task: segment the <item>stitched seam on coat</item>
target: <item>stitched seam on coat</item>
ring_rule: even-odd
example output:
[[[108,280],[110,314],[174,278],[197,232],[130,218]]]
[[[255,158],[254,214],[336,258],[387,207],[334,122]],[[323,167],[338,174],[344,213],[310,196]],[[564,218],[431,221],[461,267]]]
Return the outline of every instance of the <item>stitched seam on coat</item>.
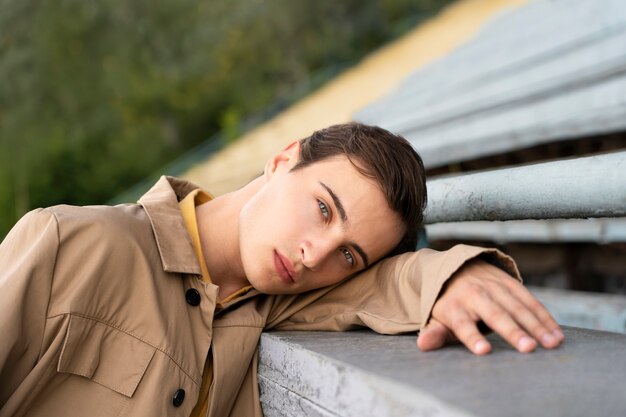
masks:
[[[54,264],[52,267],[52,273],[50,277],[50,290],[48,296],[47,306],[46,313],[46,318],[44,321],[42,334],[38,357],[41,358],[44,346],[44,337],[48,323],[48,316],[50,309],[50,305],[52,297],[52,293],[54,278],[56,274],[56,270],[59,253],[60,241],[59,221],[55,213],[50,210],[44,209],[40,212],[45,212],[49,214],[55,223],[56,235],[56,251],[55,255]]]
[[[133,394],[136,390],[139,384],[143,378],[147,369],[154,358],[154,353],[153,351],[149,361],[147,361],[141,372],[142,378],[139,378],[132,388],[132,392]]]
[[[304,321],[306,320],[299,321],[288,319],[284,322],[291,322],[297,324],[313,324],[325,321],[329,319],[329,317],[343,317],[347,315],[355,315],[353,316],[363,315],[368,316],[374,318],[383,322],[389,322],[394,324],[403,325],[413,325],[411,324],[421,325],[418,323],[412,323],[408,321],[397,321],[381,317],[367,312],[361,311],[357,311],[350,313],[346,313],[339,315],[332,315],[323,317],[319,317],[314,320],[310,321]]]
[[[90,380],[99,384],[105,387],[113,390],[125,396],[130,397],[127,393],[127,390],[124,389],[117,385],[107,383],[101,379],[97,378],[90,378]]]
[[[235,324],[215,325],[214,323],[213,328],[230,328],[234,327],[245,328],[258,328],[262,329],[266,327],[263,325],[243,325]]]
[[[164,354],[171,359],[172,362],[175,363],[182,372],[189,377],[194,384],[200,386],[199,382],[194,378],[191,375],[179,362],[175,360],[173,356],[167,351],[149,342],[143,338],[131,332],[124,329],[113,323],[108,322],[103,320],[79,313],[68,312],[66,313],[62,313],[52,316],[47,317],[48,319],[69,314],[78,317],[84,318],[103,324],[107,326],[112,327],[150,346]]]
[[[114,390],[117,392],[122,394],[128,397],[132,397],[132,393],[134,393],[142,378],[140,378],[137,381],[130,389],[131,393],[129,395],[128,391],[119,385],[115,385],[106,383],[106,382],[99,378],[91,377],[92,378],[87,377],[91,380],[101,385]],[[147,361],[141,372],[142,377],[145,373],[149,365],[154,357],[154,353],[153,351],[149,361]]]

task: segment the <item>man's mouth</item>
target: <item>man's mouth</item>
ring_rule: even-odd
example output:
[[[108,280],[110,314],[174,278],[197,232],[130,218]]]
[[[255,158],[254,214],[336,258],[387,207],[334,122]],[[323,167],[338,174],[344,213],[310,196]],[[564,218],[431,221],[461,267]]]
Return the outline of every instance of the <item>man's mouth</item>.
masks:
[[[295,283],[295,271],[294,271],[290,261],[275,250],[274,251],[274,260],[275,268],[278,274],[282,281],[288,284],[292,284]]]

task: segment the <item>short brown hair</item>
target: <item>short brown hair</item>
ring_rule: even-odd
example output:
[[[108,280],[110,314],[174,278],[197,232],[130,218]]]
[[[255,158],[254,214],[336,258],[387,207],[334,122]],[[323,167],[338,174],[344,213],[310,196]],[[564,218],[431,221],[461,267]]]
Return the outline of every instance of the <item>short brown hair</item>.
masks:
[[[299,169],[321,160],[339,155],[345,155],[362,175],[375,180],[380,186],[391,209],[400,215],[407,231],[399,243],[387,256],[391,256],[414,250],[417,244],[418,234],[427,200],[424,166],[420,157],[407,140],[380,127],[353,122],[351,123],[334,125],[317,131],[310,136],[301,140],[301,154],[299,162],[292,169]]]

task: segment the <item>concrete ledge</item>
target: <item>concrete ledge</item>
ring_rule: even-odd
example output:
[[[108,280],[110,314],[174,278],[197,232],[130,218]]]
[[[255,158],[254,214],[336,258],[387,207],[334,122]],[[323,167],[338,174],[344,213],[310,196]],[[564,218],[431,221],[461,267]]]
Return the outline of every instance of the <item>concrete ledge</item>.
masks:
[[[378,417],[421,416],[611,416],[626,415],[626,335],[575,328],[565,327],[566,343],[555,351],[539,350],[532,354],[519,354],[494,335],[488,336],[494,345],[493,353],[485,357],[476,357],[460,346],[452,346],[436,352],[422,353],[415,347],[415,335],[385,336],[368,331],[338,332],[277,332],[264,334],[261,340],[258,372],[262,406],[266,417],[287,416],[374,416]]]
[[[513,167],[442,178],[427,181],[428,195],[428,204],[424,213],[424,224],[446,222],[494,220],[553,219],[626,216],[626,150],[613,153]]]
[[[544,304],[559,324],[597,330],[626,333],[626,296],[622,295],[609,294],[536,287],[528,287],[535,297]]]
[[[604,244],[619,242],[626,242],[626,217],[613,218],[554,219],[534,220],[488,221],[455,222],[431,224],[426,226],[426,231],[430,241],[445,240],[478,240],[497,243],[518,242],[528,243],[593,242]]]

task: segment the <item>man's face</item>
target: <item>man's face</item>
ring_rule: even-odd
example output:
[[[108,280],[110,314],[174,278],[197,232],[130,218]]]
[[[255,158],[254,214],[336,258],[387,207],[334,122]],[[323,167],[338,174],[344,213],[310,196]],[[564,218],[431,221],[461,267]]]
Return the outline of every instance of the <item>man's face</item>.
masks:
[[[242,265],[248,281],[259,291],[270,294],[293,294],[334,284],[374,263],[391,250],[400,241],[405,229],[399,215],[390,209],[382,191],[376,183],[360,174],[345,156],[333,157],[290,172],[299,157],[299,146],[296,142],[267,164],[265,175],[265,184],[244,207],[240,214],[239,241]]]

